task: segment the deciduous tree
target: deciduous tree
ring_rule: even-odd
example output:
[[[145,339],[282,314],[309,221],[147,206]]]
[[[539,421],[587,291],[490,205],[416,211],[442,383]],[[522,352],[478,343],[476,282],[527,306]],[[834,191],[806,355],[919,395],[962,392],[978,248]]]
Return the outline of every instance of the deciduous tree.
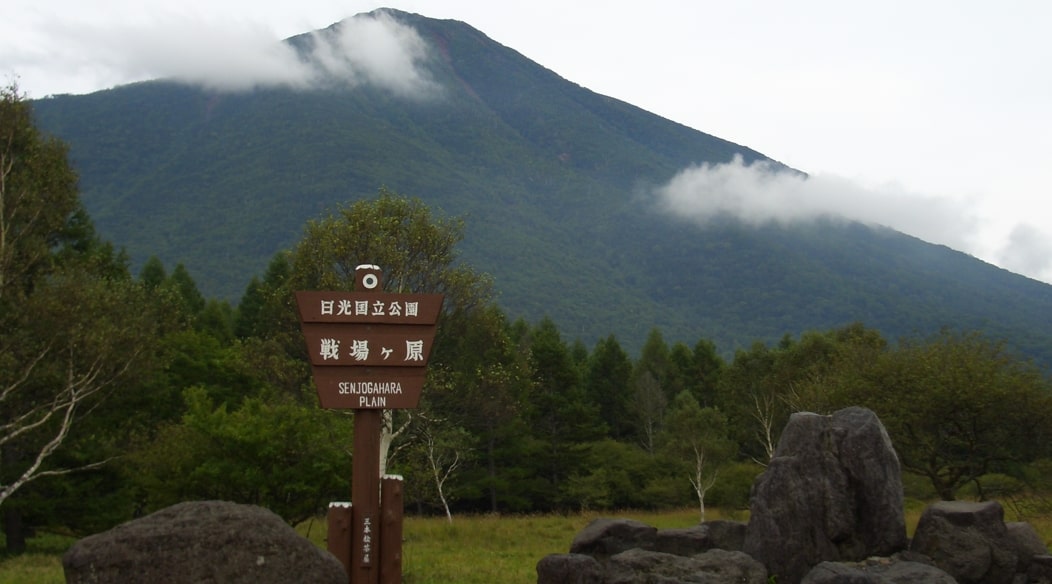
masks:
[[[0,505],[29,482],[47,476],[67,473],[73,469],[48,466],[50,457],[66,442],[75,423],[105,401],[152,351],[158,314],[144,287],[130,279],[124,257],[97,238],[77,195],[76,176],[69,164],[65,144],[40,134],[33,123],[31,108],[14,86],[0,90],[0,407]],[[81,468],[95,467],[105,461],[86,462]]]
[[[727,421],[725,416],[714,408],[702,408],[687,390],[677,395],[670,407],[662,434],[663,451],[672,455],[675,459],[685,461],[689,482],[696,496],[699,507],[700,522],[705,522],[705,494],[716,482],[720,467],[732,458],[735,451],[735,443],[727,437]]]
[[[974,334],[945,330],[931,338],[908,338],[865,364],[847,361],[822,379],[823,391],[837,397],[829,406],[862,405],[875,411],[883,422],[902,461],[903,468],[927,478],[941,498],[951,501],[960,487],[992,472],[1014,472],[1020,465],[1046,455],[1050,430],[1048,420],[1052,418],[1052,388],[1047,377],[1031,363],[1007,352],[1003,343]]]

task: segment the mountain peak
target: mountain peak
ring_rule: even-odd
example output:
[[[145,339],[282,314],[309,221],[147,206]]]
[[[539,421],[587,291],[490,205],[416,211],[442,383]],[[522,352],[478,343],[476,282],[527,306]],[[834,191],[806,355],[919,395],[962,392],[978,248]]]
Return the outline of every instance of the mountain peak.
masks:
[[[591,342],[614,332],[627,348],[639,347],[651,329],[658,326],[670,341],[714,340],[725,353],[756,340],[861,321],[891,337],[948,326],[980,329],[1018,341],[1016,347],[1052,364],[1052,288],[1003,271],[964,255],[893,232],[846,221],[747,224],[718,213],[703,227],[671,216],[657,204],[656,193],[684,169],[732,163],[778,165],[757,151],[701,132],[574,84],[463,23],[433,19],[392,9],[379,9],[288,40],[300,61],[282,69],[281,83],[257,84],[252,91],[228,91],[171,83],[143,83],[85,96],[60,96],[33,104],[41,127],[68,142],[80,176],[84,201],[102,236],[127,249],[136,264],[155,254],[168,265],[183,262],[206,294],[236,301],[251,278],[261,273],[274,254],[296,243],[306,222],[349,201],[373,197],[381,186],[422,200],[440,213],[466,217],[463,260],[494,276],[502,307],[513,317],[552,317],[566,336]]]

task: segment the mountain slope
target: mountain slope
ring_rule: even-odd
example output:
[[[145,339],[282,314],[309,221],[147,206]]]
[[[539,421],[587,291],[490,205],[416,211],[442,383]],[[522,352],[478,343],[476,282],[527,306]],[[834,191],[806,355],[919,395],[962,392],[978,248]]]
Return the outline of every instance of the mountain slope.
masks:
[[[40,125],[68,142],[81,176],[85,201],[102,234],[128,249],[137,263],[156,253],[168,265],[184,261],[205,293],[235,300],[276,251],[294,245],[306,221],[345,201],[374,196],[379,186],[422,199],[439,211],[468,219],[463,259],[495,276],[501,304],[513,316],[552,317],[566,336],[590,342],[614,332],[629,349],[639,347],[650,327],[660,327],[669,340],[713,339],[725,351],[762,339],[860,320],[893,336],[946,327],[981,328],[1052,364],[1052,288],[946,249],[889,230],[833,221],[784,226],[750,227],[728,220],[700,228],[659,212],[648,192],[692,164],[766,160],[763,155],[577,86],[463,23],[389,11],[393,18],[415,29],[430,50],[424,66],[436,91],[427,97],[404,97],[378,86],[330,84],[310,91],[275,88],[225,94],[163,81],[134,84],[83,96],[59,96],[34,103]],[[287,42],[305,51],[320,38],[339,34],[341,22],[317,34],[294,37]]]

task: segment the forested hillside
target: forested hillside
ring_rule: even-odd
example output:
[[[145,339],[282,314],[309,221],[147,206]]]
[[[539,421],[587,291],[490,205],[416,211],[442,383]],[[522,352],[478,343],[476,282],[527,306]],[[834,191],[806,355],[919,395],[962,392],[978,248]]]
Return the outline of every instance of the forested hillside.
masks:
[[[699,228],[660,211],[651,191],[688,165],[767,160],[760,154],[571,83],[464,23],[389,11],[392,18],[416,31],[429,51],[421,65],[434,89],[425,96],[405,96],[368,83],[299,89],[260,87],[250,91],[222,92],[161,81],[139,83],[81,96],[57,96],[34,103],[40,126],[69,142],[86,204],[101,233],[129,252],[136,267],[155,254],[167,265],[185,264],[205,294],[237,302],[252,276],[260,275],[271,258],[300,238],[305,224],[344,202],[371,198],[382,185],[467,221],[462,258],[494,277],[501,307],[532,322],[549,315],[568,338],[591,344],[613,332],[635,351],[651,327],[660,327],[671,340],[714,339],[724,356],[759,339],[771,342],[785,334],[861,321],[891,337],[943,328],[982,329],[1047,364],[1052,363],[1052,288],[948,249],[879,227],[835,221],[753,226],[726,219]],[[341,24],[287,41],[303,49],[341,30]]]

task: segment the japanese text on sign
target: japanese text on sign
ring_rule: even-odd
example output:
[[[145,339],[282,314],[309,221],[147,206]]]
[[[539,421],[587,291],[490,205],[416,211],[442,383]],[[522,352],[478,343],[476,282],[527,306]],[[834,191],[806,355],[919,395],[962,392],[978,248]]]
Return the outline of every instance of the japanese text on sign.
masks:
[[[372,527],[371,517],[367,516],[363,520],[363,531],[361,551],[362,553],[362,565],[371,565],[372,539],[373,532]]]
[[[424,343],[422,339],[415,340],[405,340],[405,352],[399,352],[404,362],[419,362],[424,360]],[[323,361],[340,359],[340,339],[332,338],[321,338],[319,355]],[[356,361],[365,361],[369,359],[370,351],[369,341],[365,339],[353,339],[346,354],[350,358]],[[381,359],[386,362],[395,353],[395,349],[381,344],[380,351]]]
[[[347,299],[333,300],[321,299],[319,309],[321,316],[400,316],[415,317],[419,315],[419,302],[401,301],[396,300],[388,302],[381,300],[351,300]]]
[[[372,292],[312,291],[297,291],[296,296],[297,307],[302,323],[366,323],[420,325],[434,325],[441,310],[443,294],[407,294]]]

